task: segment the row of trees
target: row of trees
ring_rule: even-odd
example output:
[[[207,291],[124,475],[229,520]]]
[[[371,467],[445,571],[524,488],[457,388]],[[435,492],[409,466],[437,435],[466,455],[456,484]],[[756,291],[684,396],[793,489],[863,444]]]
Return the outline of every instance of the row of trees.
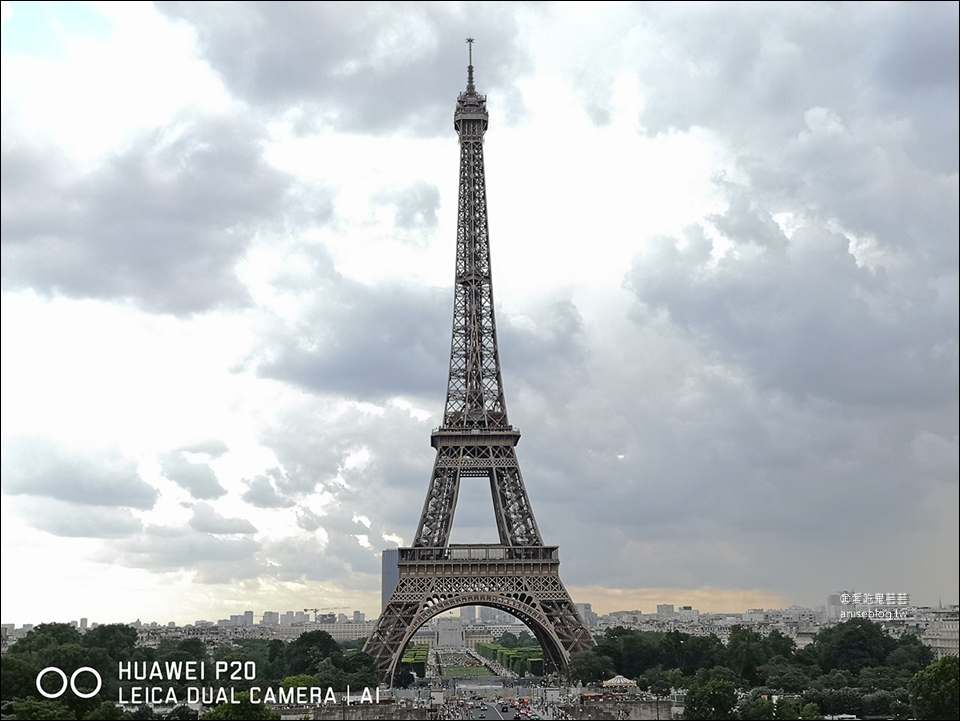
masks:
[[[893,691],[862,691],[848,687],[837,689],[811,689],[794,698],[781,697],[774,703],[770,689],[756,688],[743,696],[738,677],[728,668],[701,669],[690,682],[685,701],[684,718],[690,719],[822,719],[821,708],[832,714],[848,713],[862,717],[943,719],[960,717],[960,665],[956,656],[947,656],[914,674],[903,688]]]
[[[539,646],[533,646],[506,648],[499,643],[476,643],[475,650],[483,657],[496,662],[521,677],[528,673],[537,676],[542,676],[544,672],[544,663],[543,652]]]
[[[578,656],[571,668],[571,675],[586,680],[601,680],[615,669],[627,676],[636,677],[653,668],[678,669],[686,676],[694,675],[697,670],[723,666],[731,669],[749,686],[773,685],[791,691],[806,688],[815,678],[840,672],[844,681],[857,678],[865,669],[888,669],[868,672],[878,677],[872,681],[888,685],[906,679],[932,662],[932,653],[914,634],[895,639],[884,632],[880,626],[866,619],[853,619],[847,622],[823,629],[809,646],[799,651],[793,641],[775,629],[768,636],[742,626],[733,627],[726,646],[714,635],[694,636],[677,631],[664,632],[645,632],[618,628],[610,630],[600,637],[596,648]]]
[[[929,693],[919,694],[918,679],[929,678],[933,653],[912,634],[894,640],[880,626],[866,619],[854,619],[820,631],[811,645],[798,650],[792,640],[775,630],[766,636],[746,627],[734,627],[726,646],[715,636],[693,636],[676,631],[664,633],[611,629],[598,639],[597,648],[573,655],[568,672],[571,679],[592,682],[608,678],[616,671],[637,679],[640,686],[661,697],[672,688],[687,687],[687,718],[734,718],[737,712],[741,718],[803,718],[823,712],[905,717],[922,706]],[[956,682],[940,695],[957,707]],[[773,695],[792,695],[795,700],[783,699],[779,711],[768,698]]]
[[[0,696],[4,717],[12,714],[19,719],[107,719],[127,717],[115,706],[121,691],[134,686],[161,686],[174,689],[179,700],[185,698],[187,686],[231,687],[237,693],[253,687],[316,686],[342,691],[347,688],[375,687],[378,682],[373,659],[354,644],[338,645],[326,631],[310,631],[289,642],[278,640],[243,639],[211,649],[199,638],[161,641],[158,647],[137,646],[137,630],[121,624],[99,626],[82,634],[67,624],[42,624],[12,646],[0,662]],[[86,699],[68,692],[53,700],[41,696],[36,684],[39,671],[52,666],[61,669],[69,678],[78,668],[87,667],[95,669],[103,682],[99,692]],[[186,661],[205,663],[207,667],[204,681],[119,679],[118,666],[122,662],[153,664]],[[213,665],[216,661],[237,662],[229,668],[256,668],[255,678],[214,678]],[[95,691],[96,678],[87,672],[76,676],[77,689],[84,694]],[[47,673],[40,684],[49,693],[56,693],[63,682],[55,673]],[[152,718],[151,710],[143,708],[137,717]]]

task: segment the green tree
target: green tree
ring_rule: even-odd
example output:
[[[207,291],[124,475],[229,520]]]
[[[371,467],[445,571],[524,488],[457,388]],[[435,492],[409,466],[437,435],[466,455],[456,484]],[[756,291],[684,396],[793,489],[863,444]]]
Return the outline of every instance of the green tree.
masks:
[[[824,717],[816,703],[808,703],[801,708],[800,719],[803,721],[822,721]]]
[[[654,695],[658,700],[669,695],[671,690],[671,680],[660,666],[647,670],[640,678],[638,685],[642,683],[644,688]]]
[[[55,623],[48,624],[41,624],[32,629],[25,637],[9,648],[9,653],[18,655],[39,651],[52,646],[59,646],[67,644],[80,644],[82,639],[80,633],[69,624]]]
[[[42,667],[36,663],[36,653],[23,653],[15,655],[12,651],[15,645],[8,654],[0,658],[0,698],[5,701],[12,701],[16,698],[23,698],[36,695],[36,677]]]
[[[774,719],[774,713],[775,709],[772,701],[761,696],[757,696],[747,701],[747,702],[741,709],[740,714],[740,718],[748,721],[761,721]]]
[[[518,635],[518,648],[532,648],[541,646],[535,637],[526,631],[521,631]]]
[[[394,673],[393,684],[396,688],[406,689],[414,682],[414,676],[411,670],[408,668],[409,664],[398,664],[398,667]]]
[[[821,669],[826,673],[836,669],[846,670],[856,674],[864,667],[884,665],[887,656],[897,644],[879,625],[868,619],[854,618],[832,627],[821,630],[814,639],[814,645],[817,647]]]
[[[178,649],[191,660],[195,660],[201,662],[208,660],[209,656],[205,642],[199,638],[188,638],[178,642]]]
[[[83,718],[90,721],[116,721],[124,719],[131,719],[134,717],[125,711],[115,703],[110,701],[103,701],[100,705],[94,708],[86,714]]]
[[[614,673],[612,663],[609,657],[599,653],[594,649],[572,653],[567,669],[568,678],[572,681],[595,682],[611,677]]]
[[[763,640],[763,644],[768,658],[781,657],[787,662],[792,660],[796,652],[796,645],[793,639],[788,637],[778,630],[774,628]]]
[[[16,719],[36,721],[61,721],[76,718],[69,707],[56,701],[29,698],[17,699],[13,702],[14,715]]]
[[[960,718],[960,667],[957,656],[945,656],[914,675],[908,684],[911,705],[918,718],[935,719],[949,719]]]
[[[778,721],[794,721],[800,718],[800,713],[798,707],[791,699],[781,698],[775,704],[774,718]]]
[[[310,675],[303,674],[286,677],[281,683],[282,688],[294,688],[303,687],[308,688],[318,686],[317,678]]]
[[[249,693],[242,692],[236,695],[237,703],[224,703],[199,717],[203,721],[210,721],[222,720],[255,721],[281,719],[281,714],[261,703],[254,704],[250,700]]]
[[[358,639],[338,642],[341,649],[345,654],[349,650],[353,650],[362,651],[366,643],[367,639],[365,638],[360,638]]]
[[[862,699],[864,715],[880,717],[881,716],[889,718],[892,714],[892,710],[895,700],[894,694],[886,690],[876,690],[863,695]]]
[[[736,675],[728,668],[719,666],[710,670],[700,670],[689,687],[684,703],[684,719],[735,719],[735,708],[738,702]]]
[[[721,664],[725,650],[723,644],[715,635],[703,636],[693,636],[677,631],[670,631],[664,635],[660,645],[663,664],[665,668],[678,668],[686,675],[694,674],[698,669],[707,669]]]
[[[177,706],[169,713],[164,717],[167,721],[196,721],[199,717],[199,713],[185,704],[182,704]]]
[[[803,693],[803,703],[814,703],[827,715],[845,714],[852,714],[857,715],[861,714],[863,692],[859,689],[849,687],[837,688],[812,687]]]
[[[114,662],[124,661],[132,658],[137,644],[138,635],[137,630],[124,624],[104,624],[87,631],[82,638],[82,645],[87,648],[102,648]]]
[[[682,672],[678,669],[668,669],[664,671],[666,678],[672,689],[679,689],[683,687],[684,679]]]
[[[630,631],[616,639],[616,643],[620,656],[615,665],[624,675],[631,677],[637,676],[650,669],[663,666],[661,644],[664,634],[657,632]]]
[[[758,670],[769,658],[768,651],[764,638],[756,631],[737,625],[732,628],[725,654],[727,666],[745,680],[749,686],[758,686],[761,681]]]
[[[934,660],[932,650],[921,642],[918,636],[913,634],[901,636],[896,646],[887,657],[886,662],[887,666],[907,671],[913,674],[926,667]]]
[[[286,671],[288,675],[307,674],[317,673],[319,663],[325,659],[337,657],[342,655],[339,645],[326,631],[318,630],[302,634],[296,639],[288,644],[286,650]]]
[[[317,663],[316,677],[318,686],[333,688],[336,691],[342,691],[346,689],[348,678],[348,674],[342,669],[337,666],[331,658],[326,658]]]
[[[905,679],[903,674],[899,669],[888,667],[868,667],[860,670],[857,683],[862,688],[877,691],[886,691],[890,692],[903,685],[910,679],[908,675]],[[878,713],[881,714],[887,714],[886,710]]]
[[[799,693],[807,689],[810,684],[810,680],[805,666],[798,664],[790,664],[785,666],[767,667],[766,686],[789,693]]]
[[[496,642],[504,648],[511,649],[516,649],[519,645],[519,640],[517,636],[510,632],[504,632]]]

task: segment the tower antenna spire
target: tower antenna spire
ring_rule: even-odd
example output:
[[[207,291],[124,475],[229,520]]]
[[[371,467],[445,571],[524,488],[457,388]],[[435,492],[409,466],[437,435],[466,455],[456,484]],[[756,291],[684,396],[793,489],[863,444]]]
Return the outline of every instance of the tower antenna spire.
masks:
[[[466,41],[468,45],[468,68],[467,91],[469,93],[475,93],[475,89],[473,73],[474,71],[472,60],[472,46],[475,38],[467,38]]]

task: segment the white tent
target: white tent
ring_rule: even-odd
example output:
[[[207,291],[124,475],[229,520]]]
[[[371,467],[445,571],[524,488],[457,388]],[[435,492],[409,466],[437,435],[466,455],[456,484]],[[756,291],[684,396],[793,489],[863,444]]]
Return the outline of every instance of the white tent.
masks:
[[[603,687],[636,687],[637,683],[619,674],[614,677],[603,682]]]

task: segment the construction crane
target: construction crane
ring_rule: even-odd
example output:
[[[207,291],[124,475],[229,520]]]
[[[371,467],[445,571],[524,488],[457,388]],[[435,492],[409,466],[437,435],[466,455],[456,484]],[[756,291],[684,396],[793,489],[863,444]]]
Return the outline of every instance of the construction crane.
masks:
[[[307,613],[312,611],[314,614],[314,622],[318,622],[318,616],[319,612],[324,611],[337,611],[345,609],[347,607],[327,607],[323,608],[305,608],[303,612]]]

